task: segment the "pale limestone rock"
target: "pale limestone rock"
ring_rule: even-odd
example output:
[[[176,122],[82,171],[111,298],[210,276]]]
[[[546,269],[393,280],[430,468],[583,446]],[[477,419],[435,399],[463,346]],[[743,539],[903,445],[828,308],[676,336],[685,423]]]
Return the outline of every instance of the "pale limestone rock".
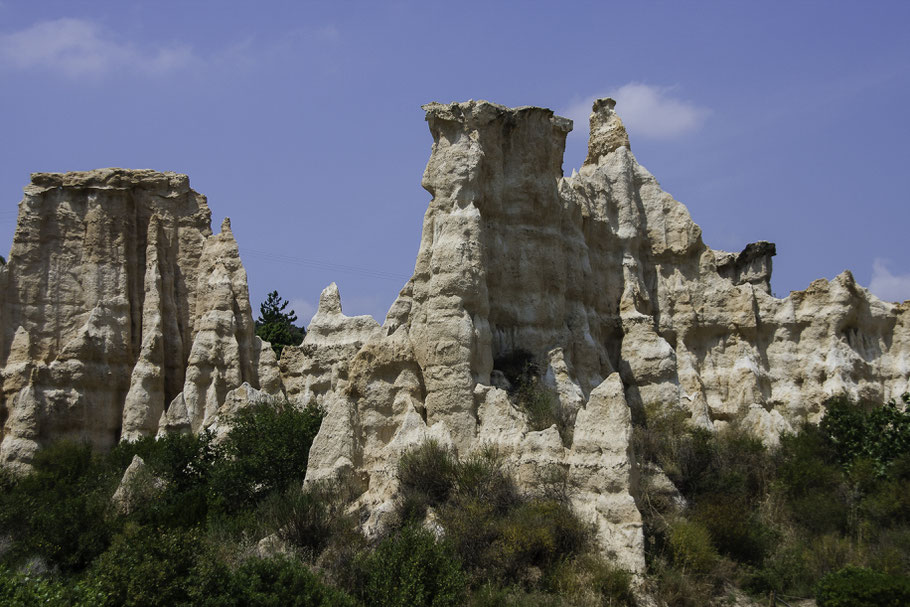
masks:
[[[247,382],[243,382],[240,386],[229,391],[226,395],[223,402],[214,415],[209,416],[204,423],[204,429],[210,431],[215,437],[216,441],[224,439],[232,426],[232,418],[241,411],[252,406],[263,405],[275,406],[283,397],[272,395],[264,391],[255,389]]]
[[[651,462],[645,462],[640,467],[640,489],[644,499],[653,500],[659,500],[659,503],[652,503],[651,506],[660,509],[664,509],[677,514],[681,513],[687,507],[688,502],[661,467]]]
[[[380,325],[369,315],[350,317],[343,314],[338,286],[334,282],[321,293],[318,308],[308,327],[307,332],[301,345],[285,347],[279,362],[283,383],[290,401],[304,406],[313,403],[322,404],[325,395],[338,381],[339,375],[345,375],[348,363],[373,334],[379,331]]]
[[[134,455],[132,461],[125,471],[119,484],[111,499],[111,503],[116,511],[121,514],[131,514],[139,505],[158,498],[167,486],[166,481],[154,475],[139,455]]]
[[[572,495],[572,504],[582,519],[594,524],[600,546],[624,569],[635,572],[644,572],[644,541],[641,517],[632,492],[637,492],[638,478],[631,443],[632,426],[631,413],[624,396],[624,387],[618,373],[614,373],[592,392],[586,406],[578,412],[569,461],[569,479],[576,490]]]
[[[693,424],[710,429],[737,422],[770,444],[805,421],[818,421],[826,398],[844,393],[852,397],[891,399],[907,390],[910,371],[910,306],[883,303],[856,284],[849,272],[779,300],[770,294],[772,243],[752,243],[736,254],[709,249],[684,206],[672,198],[630,152],[628,137],[610,99],[594,103],[588,159],[580,170],[566,179],[561,168],[565,137],[572,123],[542,108],[507,108],[484,101],[424,106],[434,143],[422,184],[434,196],[427,209],[414,273],[391,308],[382,329],[354,339],[333,293],[320,315],[337,320],[312,338],[313,348],[282,360],[282,374],[290,395],[316,395],[328,413],[311,451],[307,483],[345,473],[359,480],[367,532],[380,528],[393,506],[397,487],[394,469],[402,453],[430,437],[462,454],[493,445],[522,487],[531,491],[546,470],[564,470],[576,510],[596,526],[599,546],[632,572],[644,570],[641,517],[636,506],[639,480],[630,441],[633,413],[652,405],[687,410]],[[508,396],[509,381],[495,361],[519,352],[529,353],[568,415],[568,445],[555,426],[531,432],[526,414]],[[651,470],[647,483],[668,482],[667,495],[674,496],[669,480]],[[344,345],[320,354],[317,343]]]
[[[281,393],[276,361],[254,337],[245,272],[227,222],[220,235],[211,236],[210,214],[205,197],[191,190],[187,176],[146,170],[106,169],[62,174],[35,173],[26,189],[8,262],[0,271],[0,358],[3,362],[0,416],[3,422],[0,462],[13,467],[27,466],[36,447],[59,438],[86,440],[100,447],[154,433],[166,411],[186,429],[199,429],[204,419],[221,405],[228,391],[247,381],[270,392]]]
[[[508,108],[483,101],[425,106],[434,147],[421,182],[431,194],[414,271],[380,326],[369,317],[346,317],[335,284],[325,289],[303,345],[285,349],[278,369],[270,347],[254,336],[246,277],[228,221],[212,237],[205,198],[191,191],[186,176],[115,169],[62,175],[36,174],[26,191],[9,264],[0,268],[1,412],[5,420],[0,458],[6,465],[25,466],[36,447],[56,437],[86,438],[100,446],[156,431],[225,430],[237,409],[283,393],[298,406],[318,402],[328,413],[310,451],[307,484],[344,473],[356,482],[368,532],[380,531],[393,508],[398,485],[394,470],[402,453],[430,437],[463,455],[493,445],[522,488],[532,491],[549,470],[565,472],[576,511],[596,526],[600,548],[633,572],[644,569],[638,478],[630,437],[633,414],[652,406],[688,410],[692,424],[711,429],[739,423],[771,445],[783,434],[822,417],[826,398],[837,395],[878,400],[897,398],[910,387],[910,304],[883,303],[856,284],[849,271],[780,300],[770,293],[772,243],[752,243],[736,254],[709,249],[687,211],[635,159],[611,99],[594,104],[588,157],[578,172],[564,178],[561,157],[571,122],[543,108]],[[520,352],[529,355],[558,399],[570,428],[531,431],[527,415],[508,397],[509,379],[496,364]]]

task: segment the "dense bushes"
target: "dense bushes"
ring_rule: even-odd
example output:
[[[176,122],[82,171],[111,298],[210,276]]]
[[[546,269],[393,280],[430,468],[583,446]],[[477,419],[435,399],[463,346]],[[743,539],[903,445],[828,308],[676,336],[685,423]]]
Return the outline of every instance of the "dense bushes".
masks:
[[[12,564],[29,560],[40,569],[47,568],[58,569],[66,573],[84,569],[107,545],[114,533],[115,526],[107,522],[110,495],[119,480],[115,470],[110,469],[87,445],[64,441],[38,452],[34,461],[34,472],[20,480],[6,475],[0,495],[0,526],[9,544],[3,555],[3,563]]]
[[[564,468],[543,469],[533,492],[521,491],[495,448],[481,449],[465,457],[430,440],[402,454],[397,471],[400,492],[397,510],[380,537],[368,541],[358,530],[362,519],[352,500],[362,489],[357,478],[302,484],[308,451],[323,416],[317,409],[300,411],[282,403],[264,403],[238,414],[228,435],[218,443],[209,435],[176,435],[122,444],[102,455],[78,443],[60,442],[37,453],[32,474],[19,478],[0,473],[0,603],[12,605],[455,605],[574,605],[587,607],[634,604],[632,578],[593,549],[591,531],[570,508],[571,483]],[[645,408],[644,424],[634,429],[634,448],[644,464],[640,505],[645,521],[648,573],[643,586],[668,605],[710,605],[733,585],[757,595],[817,596],[821,606],[906,604],[910,580],[910,416],[897,406],[852,408],[840,400],[830,404],[824,423],[783,438],[773,450],[731,425],[715,433],[690,427],[684,414]],[[124,512],[111,505],[111,496],[134,455],[142,456],[157,493]],[[653,481],[659,469],[680,489],[684,502],[668,494],[666,483]]]
[[[240,547],[220,544],[218,536],[226,529],[238,540],[261,533],[264,525],[256,511],[267,498],[302,483],[310,446],[323,416],[317,409],[298,410],[284,403],[263,403],[240,412],[233,420],[232,429],[219,445],[210,434],[176,435],[119,444],[107,454],[99,454],[84,444],[62,441],[37,452],[31,473],[20,478],[4,473],[0,478],[0,589],[4,604],[54,604],[119,605],[192,604],[237,605],[231,594],[215,601],[219,588],[231,586],[236,576],[254,574],[225,556]],[[138,500],[127,514],[112,505],[111,497],[134,454],[146,461],[149,479],[157,479],[160,488],[154,499]],[[269,565],[259,565],[255,575],[264,576]],[[253,601],[243,604],[286,604]],[[275,564],[276,572],[289,565]],[[306,571],[316,585],[322,583]],[[15,570],[30,572],[26,577]]]
[[[819,607],[902,607],[910,604],[910,577],[898,576],[851,566],[826,575],[818,584],[817,599]]]
[[[322,421],[323,412],[315,406],[299,410],[286,402],[280,401],[241,410],[232,420],[232,427],[222,446],[223,458],[214,471],[211,489],[212,500],[220,510],[232,512],[257,504],[268,494],[285,489],[294,483],[299,483],[305,476],[309,450]]]
[[[492,448],[463,459],[430,441],[403,455],[398,471],[402,488],[398,521],[373,545],[358,532],[359,512],[350,509],[357,482],[343,479],[302,485],[308,450],[321,421],[321,412],[265,402],[237,415],[227,436],[218,443],[210,434],[175,435],[120,444],[106,454],[93,453],[85,444],[61,443],[39,452],[33,473],[21,478],[1,476],[0,521],[5,544],[0,549],[0,601],[5,604],[92,605],[363,605],[565,604],[564,596],[574,605],[623,605],[631,601],[629,576],[588,552],[590,529],[581,523],[568,506],[564,475],[554,474],[535,495],[522,495]],[[125,512],[111,505],[111,495],[136,454],[146,463],[146,481],[156,486],[152,499],[138,500]],[[285,555],[279,558],[260,558],[259,540],[265,536],[264,553]]]
[[[395,534],[386,538],[372,551],[363,554],[358,567],[362,580],[359,593],[365,605],[379,607],[411,607],[416,606],[439,607],[455,607],[462,605],[465,592],[465,576],[450,544],[445,541],[437,542],[433,533],[414,525],[408,525]]]
[[[528,593],[542,601],[553,593],[580,592],[581,578],[587,579],[586,589],[597,588],[597,596],[625,597],[628,593],[628,578],[605,563],[585,557],[590,547],[590,529],[581,522],[558,492],[535,495],[522,494],[502,465],[502,457],[493,449],[483,449],[464,459],[433,441],[428,441],[403,455],[398,469],[402,495],[399,512],[402,528],[409,529],[416,525],[427,525],[438,530],[465,574],[468,585],[474,589],[474,600],[486,604],[510,604],[511,600],[532,601]]]
[[[841,398],[829,402],[826,416],[820,425],[805,425],[798,434],[783,436],[778,448],[770,450],[732,425],[716,433],[688,427],[685,413],[646,408],[645,424],[634,431],[635,448],[644,460],[660,467],[680,490],[687,505],[681,510],[645,482],[641,499],[648,543],[647,560],[659,594],[670,604],[706,604],[732,583],[759,595],[774,591],[792,596],[812,596],[820,579],[837,580],[827,576],[847,566],[867,567],[883,575],[906,575],[910,568],[910,415],[893,404],[878,407],[852,404]]]

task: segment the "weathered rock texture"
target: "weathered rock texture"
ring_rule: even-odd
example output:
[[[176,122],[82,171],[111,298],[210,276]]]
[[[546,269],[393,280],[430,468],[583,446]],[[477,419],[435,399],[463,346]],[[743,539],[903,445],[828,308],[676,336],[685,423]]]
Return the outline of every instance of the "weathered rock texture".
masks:
[[[883,303],[857,284],[848,272],[779,300],[769,292],[773,243],[753,243],[737,254],[708,249],[684,206],[672,198],[635,159],[612,99],[594,104],[588,159],[576,175],[563,177],[561,163],[570,121],[538,107],[508,108],[483,101],[424,107],[434,143],[422,184],[432,194],[414,272],[379,329],[343,316],[333,287],[325,292],[315,324],[326,329],[299,350],[300,361],[281,369],[294,394],[317,398],[329,411],[310,453],[308,483],[346,471],[361,480],[368,530],[379,526],[395,504],[395,464],[403,451],[430,437],[455,447],[462,456],[484,445],[497,445],[522,485],[533,486],[545,470],[560,469],[567,475],[575,508],[597,527],[601,546],[634,572],[644,567],[641,519],[635,503],[638,475],[631,447],[632,418],[648,405],[684,408],[695,424],[715,428],[736,420],[770,442],[803,420],[818,420],[826,397],[840,393],[859,398],[890,399],[908,390],[910,367],[910,304]],[[570,426],[562,437],[555,426],[536,432],[502,386],[499,361],[528,352],[559,399]]]
[[[230,391],[245,382],[276,392],[281,387],[272,350],[255,338],[245,273],[227,219],[219,235],[211,235],[210,214],[205,197],[191,190],[186,175],[141,170],[106,169],[62,174],[34,173],[20,205],[17,228],[8,262],[0,271],[0,360],[4,361],[0,405],[3,428],[0,461],[11,466],[27,464],[36,447],[58,437],[89,441],[102,448],[119,440],[157,432],[159,427],[197,430],[205,426]]]
[[[636,162],[612,99],[594,104],[588,158],[577,173],[564,178],[561,164],[570,121],[538,107],[510,108],[484,102],[424,106],[434,145],[422,182],[431,195],[414,272],[382,323],[344,315],[336,285],[326,288],[302,346],[286,348],[279,366],[269,347],[254,336],[246,277],[228,221],[212,236],[208,206],[180,174],[112,169],[84,173],[36,174],[26,189],[9,263],[0,269],[0,413],[3,425],[0,461],[8,465],[26,465],[37,446],[57,437],[86,439],[103,448],[122,438],[172,431],[223,430],[230,413],[283,392],[299,406],[317,402],[328,412],[310,453],[307,483],[347,473],[359,484],[367,532],[381,527],[396,503],[396,464],[403,452],[430,437],[464,454],[495,445],[520,484],[529,489],[555,473],[566,478],[575,510],[596,527],[601,548],[633,572],[645,567],[641,518],[635,502],[640,475],[631,441],[633,418],[649,406],[683,409],[695,424],[711,429],[738,422],[770,443],[803,421],[818,421],[828,396],[891,400],[910,389],[910,304],[883,303],[857,284],[848,271],[779,300],[770,294],[772,243],[752,243],[736,254],[709,249],[688,213]],[[524,358],[534,361],[540,380],[558,400],[563,427],[535,428],[508,389],[507,362]],[[646,483],[666,484],[659,470],[645,469]]]

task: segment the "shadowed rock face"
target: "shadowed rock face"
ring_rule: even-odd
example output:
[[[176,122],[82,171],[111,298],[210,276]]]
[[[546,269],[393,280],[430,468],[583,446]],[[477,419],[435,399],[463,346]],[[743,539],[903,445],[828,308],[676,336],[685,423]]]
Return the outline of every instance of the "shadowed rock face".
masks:
[[[882,302],[857,285],[848,272],[781,300],[769,294],[773,243],[753,243],[737,254],[709,249],[685,207],[661,189],[655,178],[636,162],[612,100],[598,100],[593,108],[588,159],[578,172],[565,178],[561,168],[565,139],[572,123],[543,108],[508,108],[484,101],[424,106],[434,144],[422,183],[433,196],[426,214],[414,274],[397,299],[380,331],[356,333],[362,345],[349,359],[314,341],[306,355],[312,360],[330,360],[332,372],[316,391],[329,412],[311,451],[307,482],[348,471],[363,481],[362,503],[371,515],[364,528],[376,529],[391,509],[397,485],[394,468],[403,450],[432,437],[466,454],[483,445],[496,444],[523,485],[534,486],[542,471],[557,468],[567,472],[576,509],[597,527],[601,546],[634,572],[644,567],[640,514],[635,505],[637,474],[630,443],[632,413],[649,404],[686,409],[695,423],[712,429],[737,420],[769,443],[804,420],[818,421],[826,397],[845,393],[853,397],[891,399],[908,390],[910,339],[908,306]],[[554,427],[534,432],[504,391],[493,386],[497,362],[519,353],[532,357],[569,415],[568,441]],[[334,320],[340,341],[346,325],[342,316]]]
[[[0,354],[4,363],[0,401],[4,425],[0,460],[9,465],[27,464],[35,447],[57,438],[83,439],[104,448],[120,439],[155,433],[172,400],[191,401],[190,412],[178,421],[197,431],[232,389],[247,381],[258,387],[260,358],[270,356],[254,338],[245,273],[228,223],[213,237],[206,198],[191,189],[186,175],[141,170],[105,169],[63,174],[34,173],[20,205],[18,223],[8,264],[0,270]],[[278,383],[276,370],[271,387]]]

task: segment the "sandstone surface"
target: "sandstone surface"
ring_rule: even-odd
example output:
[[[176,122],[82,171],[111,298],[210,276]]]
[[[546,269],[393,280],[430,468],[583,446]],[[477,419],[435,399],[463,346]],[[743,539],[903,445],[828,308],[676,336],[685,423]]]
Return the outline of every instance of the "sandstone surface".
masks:
[[[627,133],[608,98],[594,103],[588,158],[578,172],[565,178],[561,159],[571,122],[539,107],[508,108],[483,101],[424,106],[434,145],[422,182],[431,195],[414,272],[379,330],[355,332],[337,315],[338,336],[346,345],[307,380],[282,363],[284,380],[315,385],[328,414],[311,450],[307,483],[344,472],[360,480],[367,532],[379,528],[395,506],[395,466],[403,451],[430,437],[464,454],[493,444],[500,451],[521,485],[532,489],[547,469],[565,473],[575,509],[597,527],[600,546],[630,571],[644,570],[642,523],[636,504],[639,474],[631,444],[632,421],[653,406],[686,410],[693,424],[713,429],[737,422],[771,444],[804,421],[819,421],[826,398],[837,395],[880,400],[895,398],[910,388],[910,305],[882,302],[856,283],[849,271],[781,299],[770,294],[773,243],[749,243],[739,254],[713,250],[704,244],[699,226],[633,157]],[[532,429],[529,417],[510,394],[506,360],[526,355],[557,399],[566,428]],[[661,482],[662,472],[649,471],[649,482]]]
[[[494,446],[521,486],[531,491],[554,475],[564,479],[575,510],[595,527],[602,550],[631,572],[645,569],[639,498],[639,477],[674,502],[682,499],[659,469],[638,466],[631,433],[651,407],[680,409],[695,424],[712,430],[738,423],[770,444],[802,423],[821,419],[828,396],[889,401],[910,390],[910,305],[883,302],[856,283],[849,271],[779,299],[771,294],[770,280],[775,246],[768,242],[750,243],[740,253],[710,249],[687,211],[637,162],[612,99],[594,103],[588,159],[571,177],[562,173],[563,150],[572,122],[540,107],[509,108],[483,101],[424,106],[434,146],[421,183],[432,196],[424,221],[415,268],[381,325],[371,318],[345,316],[336,284],[325,288],[303,344],[286,348],[280,362],[254,333],[246,275],[229,221],[213,236],[208,205],[181,174],[115,169],[63,174],[35,174],[25,192],[9,262],[0,269],[0,461],[7,466],[26,466],[37,447],[59,437],[84,439],[104,448],[119,440],[166,432],[226,431],[231,414],[254,403],[285,397],[299,406],[318,404],[327,414],[310,451],[307,484],[344,474],[355,483],[367,533],[381,529],[397,505],[396,465],[403,452],[431,438],[463,455]],[[523,361],[536,389],[554,401],[554,424],[541,428],[522,404],[514,361]]]
[[[219,235],[212,235],[206,198],[190,188],[187,176],[146,170],[105,169],[87,172],[34,174],[19,207],[18,222],[8,262],[0,271],[0,358],[3,362],[0,413],[3,428],[0,461],[9,466],[27,465],[35,448],[53,439],[69,438],[107,447],[122,439],[157,433],[160,423],[170,428],[199,430],[223,402],[227,393],[245,382],[280,392],[275,356],[254,337],[246,277],[228,221]]]

